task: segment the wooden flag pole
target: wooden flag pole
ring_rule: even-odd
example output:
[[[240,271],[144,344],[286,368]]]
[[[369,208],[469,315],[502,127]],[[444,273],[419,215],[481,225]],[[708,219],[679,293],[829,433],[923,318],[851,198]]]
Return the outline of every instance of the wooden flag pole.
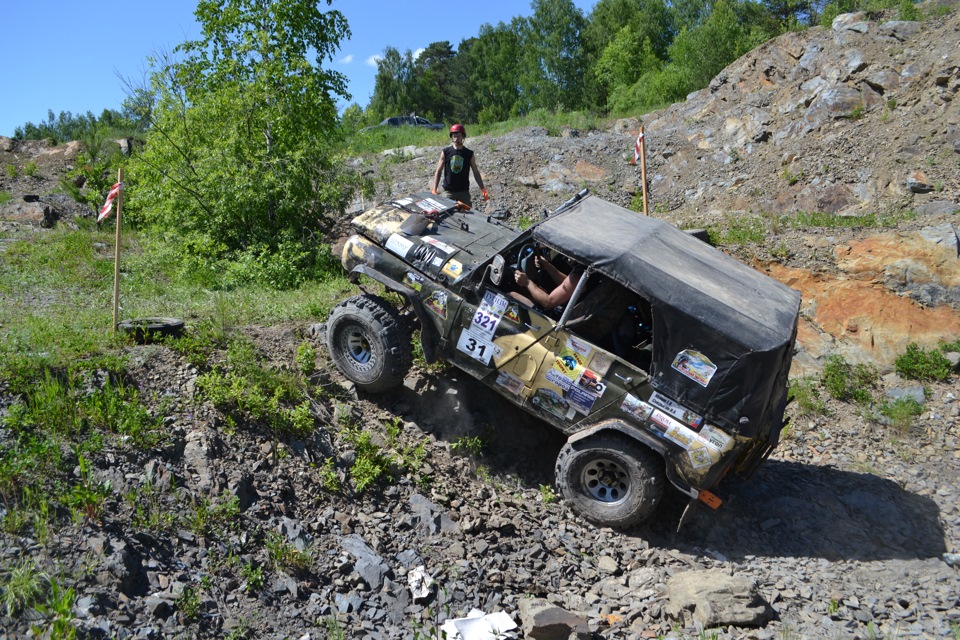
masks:
[[[644,127],[641,123],[640,130],[640,144],[641,174],[643,203],[643,211],[644,215],[648,215],[648,207],[647,186],[645,166],[645,144]]]
[[[118,302],[119,280],[119,271],[121,239],[121,227],[123,192],[122,186],[117,194],[117,206],[115,244],[115,260],[114,273],[113,296],[113,328],[116,333],[118,327]],[[117,182],[122,185],[123,180],[123,169],[119,168]]]

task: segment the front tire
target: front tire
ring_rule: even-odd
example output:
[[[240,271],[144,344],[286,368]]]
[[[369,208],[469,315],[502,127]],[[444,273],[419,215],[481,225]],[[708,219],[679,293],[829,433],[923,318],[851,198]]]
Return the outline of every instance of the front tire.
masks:
[[[331,313],[327,325],[327,346],[335,365],[340,372],[360,389],[372,393],[385,391],[400,386],[412,363],[410,336],[395,309],[383,299],[373,295],[361,295],[347,299],[335,307]]]
[[[602,433],[583,440],[565,444],[561,450],[556,463],[556,480],[561,493],[579,515],[598,525],[619,528],[625,528],[642,522],[652,514],[662,497],[665,483],[662,459],[654,451],[628,438],[610,433]]]

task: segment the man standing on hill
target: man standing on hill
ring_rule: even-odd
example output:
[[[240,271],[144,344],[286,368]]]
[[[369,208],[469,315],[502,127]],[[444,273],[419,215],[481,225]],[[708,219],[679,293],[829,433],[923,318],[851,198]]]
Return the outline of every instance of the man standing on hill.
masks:
[[[477,165],[474,152],[464,146],[466,134],[463,124],[453,124],[450,129],[449,135],[453,144],[443,149],[440,154],[436,168],[431,189],[433,194],[437,194],[441,175],[443,175],[443,186],[447,197],[464,203],[472,207],[468,168],[471,169],[485,201],[489,200],[489,195],[485,189]]]

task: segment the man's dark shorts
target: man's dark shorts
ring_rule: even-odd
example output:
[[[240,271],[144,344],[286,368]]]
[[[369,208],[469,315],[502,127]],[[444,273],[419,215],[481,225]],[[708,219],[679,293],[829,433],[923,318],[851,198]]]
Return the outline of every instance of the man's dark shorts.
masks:
[[[472,202],[469,190],[467,191],[453,191],[445,190],[445,197],[454,200],[462,202],[466,204],[472,208]]]

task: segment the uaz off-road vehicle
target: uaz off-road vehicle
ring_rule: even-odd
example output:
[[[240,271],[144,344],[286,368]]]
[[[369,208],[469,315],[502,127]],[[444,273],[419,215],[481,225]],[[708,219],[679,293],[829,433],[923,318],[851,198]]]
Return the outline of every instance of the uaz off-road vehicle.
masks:
[[[787,383],[800,305],[799,293],[750,268],[682,230],[588,195],[583,191],[522,234],[450,200],[424,192],[388,202],[357,216],[351,223],[358,232],[345,242],[341,261],[351,276],[366,275],[401,296],[419,319],[422,348],[426,361],[447,360],[569,436],[556,462],[556,480],[562,494],[582,516],[603,526],[626,527],[649,517],[662,496],[667,480],[689,497],[716,507],[722,501],[711,491],[729,471],[749,476],[778,444],[787,398]],[[374,393],[400,385],[411,364],[410,324],[402,321],[398,310],[382,298],[368,294],[349,298],[334,308],[327,324],[327,346],[338,369],[360,389]],[[515,269],[522,269],[536,281],[535,255],[566,272],[576,261],[584,271],[569,302],[561,309],[544,310],[512,298]]]

